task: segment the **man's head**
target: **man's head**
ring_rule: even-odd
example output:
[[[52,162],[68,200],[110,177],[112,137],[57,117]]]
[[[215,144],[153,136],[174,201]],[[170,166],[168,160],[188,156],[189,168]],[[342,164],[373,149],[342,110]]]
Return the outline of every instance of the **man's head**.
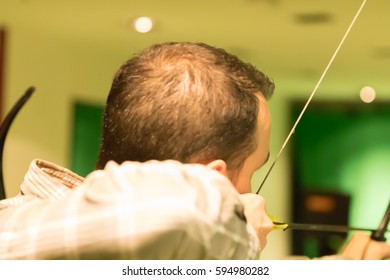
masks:
[[[153,159],[160,160],[172,159],[187,163],[196,163],[209,164],[219,159],[226,164],[226,174],[234,183],[240,171],[245,167],[247,158],[263,155],[265,150],[268,155],[269,130],[262,126],[269,126],[269,114],[266,101],[273,93],[274,85],[264,74],[223,50],[199,43],[164,43],[148,48],[122,65],[115,76],[107,101],[104,119],[102,144],[97,168],[103,168],[110,159],[120,163],[129,160],[142,162]],[[264,159],[256,159],[260,167]],[[266,147],[260,147],[258,143],[263,143]],[[221,168],[216,161],[216,169]]]

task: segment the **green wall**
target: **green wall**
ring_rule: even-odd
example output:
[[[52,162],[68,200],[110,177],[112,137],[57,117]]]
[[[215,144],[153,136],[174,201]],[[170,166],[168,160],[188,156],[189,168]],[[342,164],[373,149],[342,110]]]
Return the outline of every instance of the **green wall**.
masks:
[[[74,105],[73,137],[72,144],[73,146],[71,160],[71,170],[82,176],[85,176],[94,170],[97,162],[101,136],[101,128],[103,111],[103,107],[98,105],[83,103],[85,102],[76,102]]]
[[[377,228],[389,203],[390,195],[390,106],[386,104],[367,104],[359,103],[327,102],[323,104],[319,103],[311,105],[305,114],[296,130],[294,137],[294,147],[296,148],[298,177],[301,187],[305,189],[316,189],[336,192],[351,195],[351,201],[349,222],[351,226]],[[297,117],[301,107],[297,106],[293,114],[293,120]]]

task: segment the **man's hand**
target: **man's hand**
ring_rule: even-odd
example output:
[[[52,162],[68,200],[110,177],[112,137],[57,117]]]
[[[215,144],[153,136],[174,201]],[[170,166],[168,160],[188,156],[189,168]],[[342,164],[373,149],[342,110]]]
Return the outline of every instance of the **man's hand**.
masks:
[[[357,260],[373,260],[390,259],[390,245],[384,242],[374,241],[376,240],[371,240],[369,235],[362,233],[355,233],[351,238],[345,246],[341,252],[340,255],[348,259]]]
[[[267,243],[267,236],[273,228],[273,223],[267,215],[265,205],[265,199],[261,196],[256,194],[249,193],[245,194],[240,195],[242,201],[244,205],[244,214],[246,217],[248,223],[253,226],[256,232],[260,245],[260,250],[263,250]]]

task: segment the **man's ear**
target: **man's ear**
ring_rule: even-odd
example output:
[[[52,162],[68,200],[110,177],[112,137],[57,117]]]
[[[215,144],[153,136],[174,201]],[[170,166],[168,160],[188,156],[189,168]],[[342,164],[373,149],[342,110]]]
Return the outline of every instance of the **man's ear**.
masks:
[[[220,159],[216,160],[215,160],[207,164],[206,166],[218,172],[227,177],[228,177],[227,169],[227,165],[225,161]]]

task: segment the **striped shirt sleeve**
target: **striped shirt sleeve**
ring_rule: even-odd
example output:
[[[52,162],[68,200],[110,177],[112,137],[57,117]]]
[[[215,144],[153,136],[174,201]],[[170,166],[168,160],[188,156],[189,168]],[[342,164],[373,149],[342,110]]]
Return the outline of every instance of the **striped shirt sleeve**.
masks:
[[[259,244],[253,229],[246,223],[239,195],[229,180],[217,172],[199,164],[182,164],[175,161],[156,162],[152,161],[145,163],[126,162],[120,165],[110,162],[105,169],[91,173],[81,185],[58,200],[44,199],[36,199],[17,206],[9,207],[0,211],[0,259],[255,259],[259,257]]]

